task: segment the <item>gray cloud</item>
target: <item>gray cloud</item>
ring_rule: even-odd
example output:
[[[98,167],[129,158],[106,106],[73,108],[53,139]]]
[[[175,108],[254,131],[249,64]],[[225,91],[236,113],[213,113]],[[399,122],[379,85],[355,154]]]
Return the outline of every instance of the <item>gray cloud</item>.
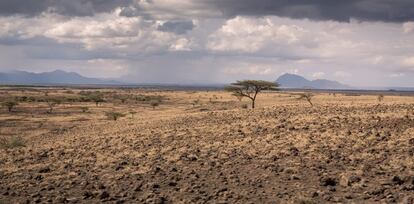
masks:
[[[310,78],[314,76],[323,76],[357,86],[413,86],[414,68],[414,21],[404,22],[413,19],[413,1],[399,0],[340,0],[307,0],[255,0],[113,0],[0,0],[0,71],[18,69],[30,71],[45,71],[59,69],[64,69],[95,77],[101,76],[110,77],[125,75],[127,80],[134,82],[189,83],[225,83],[240,79],[256,79],[273,80],[280,74],[287,72],[294,72]],[[365,20],[346,23],[352,18]],[[301,20],[306,17],[312,20]]]
[[[171,32],[177,34],[184,34],[188,31],[192,30],[194,27],[195,26],[192,21],[168,21],[158,26],[157,30],[158,29],[160,31],[167,32]]]
[[[282,17],[297,18],[307,18],[315,20],[324,20],[347,21],[351,18],[354,18],[362,20],[375,21],[400,22],[414,20],[414,1],[410,0],[340,0],[336,1],[328,0],[280,0],[276,1],[272,0],[228,0],[224,1],[220,0],[212,0],[212,5],[214,5],[216,9],[220,9],[226,16],[247,15],[253,16],[274,15]]]
[[[127,0],[48,0],[38,0],[34,1],[20,0],[0,0],[0,15],[11,15],[15,14],[30,15],[35,15],[48,10],[64,15],[71,16],[90,16],[102,12],[107,12],[119,7],[123,8],[120,15],[129,17],[136,16],[175,16],[178,18],[190,15],[199,15],[206,16],[206,12],[216,17],[225,17],[230,18],[238,15],[257,16],[275,15],[276,16],[299,19],[306,18],[314,20],[323,20],[348,21],[352,18],[368,21],[401,22],[414,20],[414,0],[340,0],[336,1],[330,0],[207,0],[203,1],[199,0],[191,0],[173,1],[169,2],[156,0],[147,1]]]
[[[135,0],[115,0],[117,1],[109,0],[45,0],[0,0],[0,15],[6,16],[13,15],[17,15],[32,16],[37,15],[43,12],[48,11],[54,12],[62,15],[73,16],[91,16],[97,13],[104,12],[108,12],[113,10],[119,7],[125,7],[133,4]]]

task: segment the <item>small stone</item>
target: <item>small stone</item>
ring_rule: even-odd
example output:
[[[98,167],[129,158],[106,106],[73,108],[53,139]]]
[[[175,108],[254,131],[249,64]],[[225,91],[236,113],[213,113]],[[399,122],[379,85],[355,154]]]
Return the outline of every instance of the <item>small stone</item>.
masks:
[[[55,198],[56,203],[65,203],[67,200],[65,197],[59,196]]]
[[[89,191],[85,191],[83,194],[83,198],[85,199],[93,197],[93,194]]]
[[[369,194],[374,195],[379,195],[384,193],[385,189],[386,188],[378,188],[380,187],[376,188],[370,191]]]
[[[38,172],[39,173],[49,173],[51,171],[49,167],[43,167],[39,169]]]
[[[332,192],[335,192],[336,190],[337,189],[333,186],[328,186],[327,189]]]
[[[356,183],[362,180],[361,179],[361,178],[357,176],[353,175],[348,176],[350,175],[343,174],[342,176],[341,174],[339,181],[339,185],[344,187],[351,186],[352,186],[352,184]]]
[[[404,182],[405,181],[398,176],[393,176],[392,179],[391,179],[394,184],[399,185],[403,184]]]
[[[408,196],[404,197],[401,201],[401,204],[414,204],[414,198],[410,196]]]
[[[102,191],[99,196],[99,197],[101,200],[104,199],[108,198],[110,196],[108,192],[106,191]]]
[[[320,185],[323,186],[336,186],[337,182],[334,178],[328,177],[322,177],[320,180]]]
[[[43,176],[41,175],[37,175],[34,179],[39,181],[43,179]]]
[[[354,197],[350,194],[346,194],[348,195],[345,195],[345,199],[352,199]]]

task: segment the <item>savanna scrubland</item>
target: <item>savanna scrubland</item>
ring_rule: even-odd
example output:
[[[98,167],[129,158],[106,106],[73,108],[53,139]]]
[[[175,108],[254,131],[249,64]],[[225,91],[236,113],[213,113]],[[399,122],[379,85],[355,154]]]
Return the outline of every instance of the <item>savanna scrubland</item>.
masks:
[[[121,203],[350,203],[413,203],[414,196],[414,96],[385,95],[382,99],[375,94],[313,93],[312,102],[313,106],[294,92],[265,92],[258,95],[255,109],[250,109],[250,101],[244,99],[240,101],[229,93],[222,91],[179,91],[136,89],[108,89],[0,87],[0,100],[4,102],[12,100],[16,102],[10,110],[5,102],[0,112],[0,203],[91,203],[98,202]]]

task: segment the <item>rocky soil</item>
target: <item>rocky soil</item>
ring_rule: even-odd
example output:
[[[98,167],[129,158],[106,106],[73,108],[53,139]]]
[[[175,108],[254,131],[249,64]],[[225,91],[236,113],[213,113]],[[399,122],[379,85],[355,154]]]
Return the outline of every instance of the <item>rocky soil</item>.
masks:
[[[127,119],[86,124],[40,140],[22,148],[0,150],[0,203],[91,203],[98,202],[121,203],[336,203],[414,203],[414,104],[365,105],[318,105],[312,108],[301,105],[285,105],[247,110],[243,109],[186,113],[164,117],[142,118],[134,120]]]

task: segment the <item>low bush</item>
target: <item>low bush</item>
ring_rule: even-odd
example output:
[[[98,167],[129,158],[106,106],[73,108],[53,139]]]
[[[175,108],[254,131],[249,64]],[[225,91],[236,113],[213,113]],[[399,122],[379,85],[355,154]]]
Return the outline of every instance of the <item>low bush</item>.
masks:
[[[0,138],[0,148],[6,149],[22,147],[27,146],[25,145],[25,141],[22,137],[18,136],[14,136],[10,138],[8,138],[4,137]]]
[[[80,107],[81,111],[84,113],[85,113],[90,109],[87,107]]]
[[[13,108],[19,104],[15,101],[11,100],[8,101],[5,101],[1,103],[2,106],[8,108],[6,109],[10,112],[12,112]]]
[[[108,120],[113,120],[115,121],[119,119],[120,118],[125,116],[125,114],[118,112],[108,112],[105,114]]]
[[[153,108],[154,110],[155,108],[155,107],[159,106],[160,102],[159,104],[159,101],[151,101],[150,104]]]

